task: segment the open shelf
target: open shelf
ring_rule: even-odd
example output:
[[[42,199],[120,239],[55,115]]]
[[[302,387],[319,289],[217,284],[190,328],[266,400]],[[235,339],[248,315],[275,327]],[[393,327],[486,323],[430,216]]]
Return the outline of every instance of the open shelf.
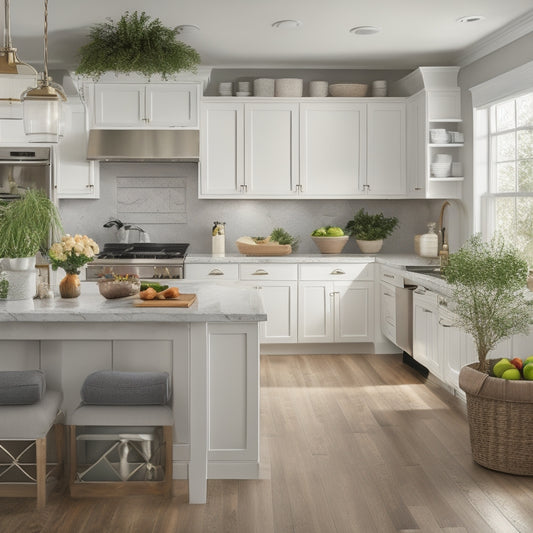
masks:
[[[437,144],[431,143],[430,142],[429,147],[434,148],[446,148],[463,147],[464,145],[464,143],[441,143]]]
[[[464,181],[464,177],[463,176],[459,177],[452,176],[440,178],[431,176],[430,178],[429,176],[429,181],[440,182],[450,182],[454,181],[456,182],[460,181]]]

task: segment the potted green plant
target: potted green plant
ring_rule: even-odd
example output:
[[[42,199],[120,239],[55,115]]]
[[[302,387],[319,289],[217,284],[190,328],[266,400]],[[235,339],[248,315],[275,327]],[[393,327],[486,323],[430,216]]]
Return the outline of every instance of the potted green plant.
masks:
[[[355,214],[354,218],[347,223],[345,230],[346,234],[354,236],[359,247],[363,253],[377,253],[381,250],[384,239],[391,235],[394,230],[398,225],[399,221],[396,217],[385,217],[383,213],[369,214],[362,208]]]
[[[46,251],[50,237],[60,235],[62,228],[59,214],[57,208],[44,192],[37,190],[28,190],[18,199],[8,202],[3,202],[0,206],[0,258],[2,258],[2,265],[9,287],[7,299],[24,299],[33,297],[35,293],[35,257],[38,251]]]
[[[76,74],[97,79],[106,72],[128,73],[137,72],[149,77],[159,73],[165,81],[172,74],[182,71],[195,71],[200,61],[200,56],[195,49],[176,39],[180,32],[179,28],[169,28],[163,25],[158,18],[153,19],[144,12],[140,14],[136,11],[132,13],[127,11],[118,22],[108,18],[107,22],[94,25],[90,30],[90,41],[79,49],[80,63],[76,70]]]
[[[533,381],[511,381],[491,376],[490,371],[495,361],[486,359],[488,355],[502,339],[515,334],[528,332],[531,318],[531,308],[525,296],[528,266],[518,251],[498,236],[485,243],[479,234],[470,238],[460,250],[450,255],[447,266],[443,270],[444,276],[451,288],[453,311],[456,316],[456,325],[472,335],[477,351],[478,361],[460,369],[459,385],[466,393],[471,445],[473,458],[476,462],[488,468],[509,473],[533,475],[533,458],[526,443],[533,439],[533,429],[530,418],[533,405]]]

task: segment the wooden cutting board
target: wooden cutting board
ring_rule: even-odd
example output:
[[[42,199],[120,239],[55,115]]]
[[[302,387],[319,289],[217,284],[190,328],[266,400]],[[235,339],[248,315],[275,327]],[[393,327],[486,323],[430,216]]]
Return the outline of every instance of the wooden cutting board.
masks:
[[[196,294],[180,294],[178,298],[174,298],[162,300],[158,299],[150,300],[146,300],[136,299],[134,302],[135,307],[176,307],[187,308],[191,306],[196,300]]]

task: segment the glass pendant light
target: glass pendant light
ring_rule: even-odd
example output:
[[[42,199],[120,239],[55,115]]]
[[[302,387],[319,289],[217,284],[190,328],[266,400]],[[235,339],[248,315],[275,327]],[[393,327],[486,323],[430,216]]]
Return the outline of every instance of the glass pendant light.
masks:
[[[22,107],[20,104],[20,95],[26,88],[35,84],[39,73],[30,65],[19,59],[17,55],[17,49],[13,47],[11,38],[10,9],[10,0],[4,0],[5,13],[4,24],[4,42],[2,47],[0,47],[0,118],[22,118]]]
[[[61,134],[61,103],[67,100],[63,88],[49,77],[48,70],[48,0],[44,0],[44,70],[41,77],[37,82],[37,87],[31,88],[22,93],[24,128],[28,142],[58,142]]]

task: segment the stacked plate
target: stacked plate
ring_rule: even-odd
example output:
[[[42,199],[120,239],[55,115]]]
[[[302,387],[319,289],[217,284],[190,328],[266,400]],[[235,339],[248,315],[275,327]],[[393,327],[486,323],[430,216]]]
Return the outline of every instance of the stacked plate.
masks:
[[[233,83],[231,82],[220,82],[218,87],[219,89],[219,95],[222,96],[232,96],[233,94]]]
[[[433,163],[431,163],[431,172],[433,176],[439,178],[451,176],[450,175],[452,160],[452,156],[448,154],[435,154]]]
[[[372,82],[372,96],[375,97],[386,97],[387,95],[387,81],[385,80],[377,80]]]

